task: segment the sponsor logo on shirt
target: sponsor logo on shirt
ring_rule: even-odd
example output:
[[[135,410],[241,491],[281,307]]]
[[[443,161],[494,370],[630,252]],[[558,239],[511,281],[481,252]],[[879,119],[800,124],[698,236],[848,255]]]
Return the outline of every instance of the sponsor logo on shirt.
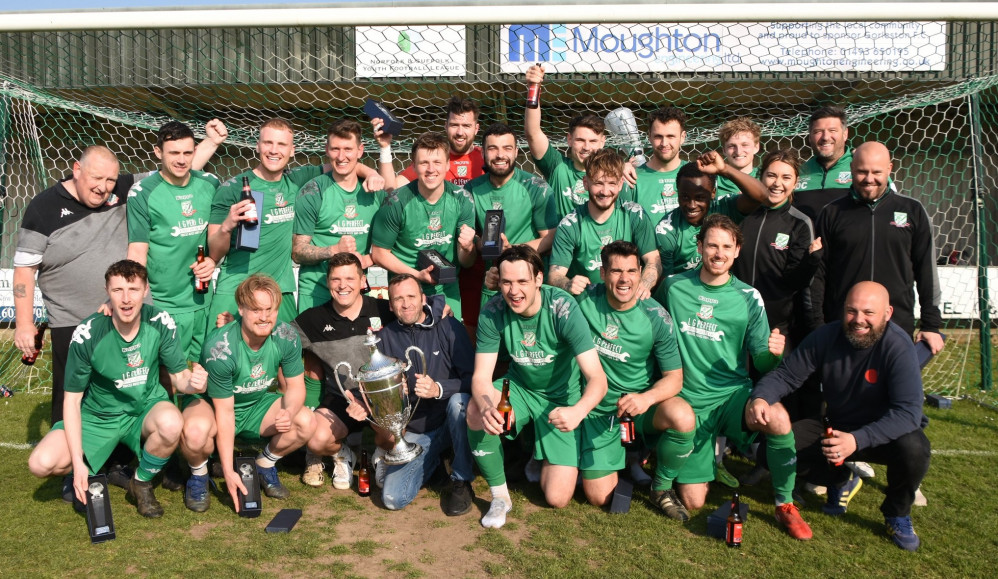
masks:
[[[589,271],[595,271],[601,267],[601,259],[591,259],[585,268]]]
[[[684,264],[684,270],[690,270],[696,268],[700,264],[701,260],[701,256],[698,254],[692,258]]]
[[[782,233],[777,233],[774,243],[769,244],[773,247],[778,250],[784,250],[788,248],[790,238],[788,234]]]
[[[445,234],[442,232],[428,233],[422,238],[414,240],[414,245],[418,248],[428,246],[440,245],[444,246],[451,245],[453,240],[453,234]]]
[[[265,390],[269,387],[272,380],[266,377],[262,377],[237,386],[233,388],[233,394],[243,394],[256,392]]]
[[[598,335],[593,341],[599,354],[622,362],[627,362],[631,354],[627,352],[624,352],[622,346],[605,342]]]
[[[366,223],[363,219],[358,219],[356,220],[340,220],[331,226],[329,232],[335,235],[363,235],[368,233],[370,229],[370,224]]]
[[[143,385],[147,382],[149,371],[149,367],[140,367],[135,370],[124,373],[121,379],[115,381],[115,387],[118,389],[125,389]]]
[[[184,237],[201,235],[207,226],[207,222],[201,219],[182,220],[178,225],[172,227],[171,236],[174,237]]]
[[[295,214],[293,206],[287,206],[281,207],[279,206],[270,211],[267,212],[264,218],[264,224],[281,223],[291,221],[293,221]]]
[[[910,227],[910,223],[908,221],[908,215],[904,212],[894,212],[894,220],[890,224],[898,228],[906,228]]]
[[[852,182],[852,178],[851,171],[841,171],[835,180],[837,183],[844,184]]]
[[[796,188],[795,187],[795,191],[798,191],[807,189],[809,181],[809,179],[800,179]]]

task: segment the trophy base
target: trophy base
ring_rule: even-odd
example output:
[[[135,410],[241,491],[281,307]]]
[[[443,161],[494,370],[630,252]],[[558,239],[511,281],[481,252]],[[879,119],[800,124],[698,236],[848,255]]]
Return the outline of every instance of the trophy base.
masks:
[[[424,452],[424,448],[420,445],[408,442],[404,438],[400,438],[400,441],[393,449],[386,453],[383,459],[386,465],[396,466],[406,464],[410,462]]]

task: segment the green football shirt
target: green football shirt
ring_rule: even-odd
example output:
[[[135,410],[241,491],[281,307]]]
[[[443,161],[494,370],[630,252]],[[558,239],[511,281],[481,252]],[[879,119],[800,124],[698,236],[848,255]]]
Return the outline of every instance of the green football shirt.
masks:
[[[611,215],[601,224],[591,217],[588,204],[581,206],[561,220],[556,231],[551,253],[550,266],[568,267],[568,278],[580,275],[588,277],[592,283],[600,283],[599,269],[601,264],[600,250],[606,245],[616,240],[631,241],[637,245],[640,253],[644,255],[657,249],[652,225],[639,204],[629,201],[622,202],[618,200]]]
[[[635,199],[653,221],[656,224],[662,217],[678,207],[678,198],[676,186],[676,175],[680,172],[678,168],[672,171],[656,171],[650,168],[645,164],[636,169],[637,177]]]
[[[200,362],[208,373],[207,396],[214,399],[233,398],[236,412],[251,407],[264,396],[271,384],[277,379],[278,369],[283,369],[284,377],[291,378],[303,374],[302,349],[298,333],[288,323],[278,322],[259,350],[253,351],[245,342],[242,336],[240,320],[236,320],[211,332],[206,340]]]
[[[659,303],[651,299],[641,300],[628,310],[619,311],[611,307],[607,300],[607,288],[601,282],[578,296],[579,307],[587,322],[608,381],[608,393],[592,413],[602,415],[615,414],[617,401],[623,394],[643,392],[648,389],[664,372],[682,368],[682,364],[670,314]]]
[[[680,396],[689,402],[696,414],[707,413],[726,401],[731,394],[744,387],[752,387],[748,366],[748,355],[752,356],[757,369],[762,373],[774,368],[780,359],[769,352],[768,343],[770,332],[763,301],[758,291],[733,276],[723,285],[713,286],[703,283],[699,276],[700,270],[696,269],[675,275],[666,279],[655,294],[655,299],[667,308],[678,328],[677,336],[683,364],[683,386]]]
[[[127,214],[128,242],[148,243],[147,268],[151,293],[155,305],[176,314],[199,310],[207,306],[207,294],[198,294],[193,287],[194,275],[189,266],[196,261],[197,246],[204,245],[207,253],[207,227],[214,195],[219,185],[218,179],[210,174],[192,170],[187,185],[180,187],[170,184],[157,172],[135,184],[128,193]]]
[[[581,396],[579,370],[574,357],[595,348],[588,326],[573,295],[559,288],[543,285],[540,289],[541,309],[532,317],[523,317],[510,310],[501,295],[496,295],[483,307],[479,318],[477,334],[477,351],[484,353],[508,353],[511,359],[509,375],[516,383],[561,405],[575,404]]]
[[[700,264],[701,256],[697,250],[697,236],[700,231],[700,226],[694,226],[687,221],[681,209],[677,208],[664,217],[655,228],[656,243],[660,253],[664,277],[696,268]],[[737,210],[737,196],[713,200],[708,209],[708,214],[719,213],[731,217],[735,223],[739,223],[746,217]]]
[[[742,193],[735,182],[723,176],[718,176],[716,180],[716,198],[722,198],[732,196],[736,196]],[[752,177],[758,179],[759,167],[754,167],[749,174]]]
[[[549,146],[543,157],[539,159],[532,159],[550,186],[554,198],[557,215],[560,220],[580,205],[586,204],[589,198],[589,194],[583,182],[585,171],[576,169],[572,160],[568,157],[560,154],[553,146]],[[625,183],[620,193],[619,199],[633,202],[635,195],[634,188]]]
[[[385,200],[385,191],[365,192],[361,181],[349,192],[337,184],[330,173],[316,177],[301,188],[296,204],[293,234],[312,236],[312,246],[325,247],[337,244],[345,234],[355,237],[358,253],[370,254],[372,237],[371,230],[375,216]],[[312,303],[323,303],[330,298],[327,282],[328,262],[299,266],[299,295],[313,295]]]
[[[138,416],[151,401],[169,400],[166,392],[159,382],[159,368],[161,364],[171,373],[178,373],[187,368],[186,356],[177,343],[176,326],[168,312],[147,304],[141,307],[139,333],[130,341],[125,341],[114,326],[112,317],[97,313],[84,320],[75,328],[70,343],[66,366],[65,391],[70,392],[84,392],[82,411],[93,416],[110,418],[123,415]]]
[[[260,244],[256,251],[236,250],[236,229],[232,232],[229,250],[221,264],[216,286],[216,294],[234,294],[238,285],[252,273],[264,273],[278,282],[283,293],[292,293],[296,289],[291,259],[292,231],[294,225],[296,196],[300,187],[321,173],[321,166],[303,166],[290,170],[286,170],[278,182],[267,181],[259,177],[251,170],[236,176],[223,184],[216,193],[212,204],[209,224],[221,225],[228,215],[231,206],[241,201],[242,177],[249,177],[251,190],[263,193],[263,207],[257,209],[260,220]]]

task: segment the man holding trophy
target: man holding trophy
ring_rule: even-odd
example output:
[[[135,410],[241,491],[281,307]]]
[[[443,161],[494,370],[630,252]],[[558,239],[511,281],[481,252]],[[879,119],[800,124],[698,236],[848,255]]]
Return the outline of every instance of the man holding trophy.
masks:
[[[420,361],[426,364],[410,370],[404,380],[398,375],[398,387],[408,389],[400,420],[391,414],[381,411],[368,384],[362,384],[365,399],[362,403],[352,403],[346,408],[354,419],[368,418],[368,410],[374,411],[371,421],[378,426],[380,445],[374,456],[376,484],[382,487],[383,504],[390,510],[402,509],[414,499],[420,488],[432,476],[440,462],[441,453],[449,447],[453,449],[451,488],[443,506],[446,516],[464,515],[471,510],[474,495],[471,486],[474,474],[466,427],[466,410],[471,388],[473,347],[461,323],[451,316],[443,317],[444,301],[438,298],[427,303],[419,282],[409,274],[398,274],[389,281],[389,300],[396,319],[379,333],[381,351],[389,357],[404,359],[411,350],[421,352]],[[404,431],[405,440],[422,448],[422,452],[413,450],[414,456],[392,460],[392,449],[396,444],[395,434],[386,431],[386,426]],[[365,367],[375,365],[374,358]]]

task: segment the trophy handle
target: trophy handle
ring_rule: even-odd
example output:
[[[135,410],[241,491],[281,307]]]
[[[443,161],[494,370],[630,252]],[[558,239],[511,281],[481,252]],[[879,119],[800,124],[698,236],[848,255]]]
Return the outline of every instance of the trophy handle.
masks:
[[[339,375],[339,368],[342,366],[346,366],[348,370],[347,375],[356,382],[358,383],[358,388],[360,392],[361,403],[365,406],[368,415],[366,419],[373,424],[377,424],[371,419],[372,412],[364,394],[364,391],[356,377],[352,373],[352,367],[347,361],[343,361],[334,366],[334,379],[345,399],[346,397],[346,390],[341,383]]]
[[[424,352],[416,346],[410,346],[405,351],[404,356],[407,362],[407,364],[404,370],[407,371],[413,366],[410,356],[410,351],[414,351],[418,353],[421,364],[422,373],[426,374],[428,367]],[[413,416],[417,407],[421,400],[418,396],[416,402],[409,410],[406,419],[406,423]]]

